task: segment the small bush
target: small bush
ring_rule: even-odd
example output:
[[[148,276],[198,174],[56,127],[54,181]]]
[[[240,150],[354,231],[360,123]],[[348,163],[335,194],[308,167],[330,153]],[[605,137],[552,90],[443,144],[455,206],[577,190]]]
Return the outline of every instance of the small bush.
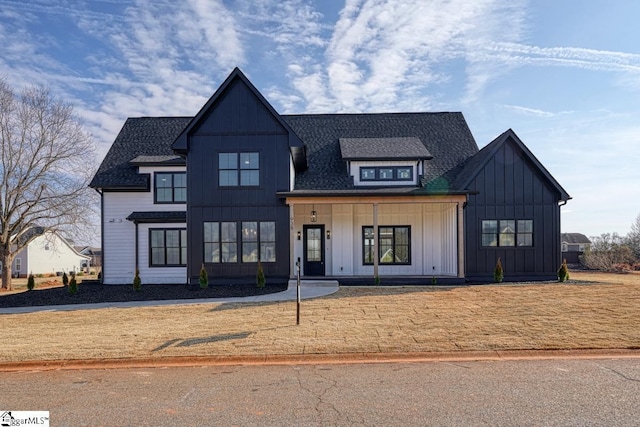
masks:
[[[499,257],[495,268],[494,271],[494,282],[496,283],[500,283],[503,281],[504,275],[504,271],[501,262],[501,258]]]
[[[136,269],[135,275],[133,281],[133,289],[136,291],[140,291],[141,289],[141,283],[142,285],[141,279],[139,275],[139,270]]]
[[[208,288],[209,282],[207,272],[205,268],[204,264],[202,264],[200,272],[199,283],[201,289],[205,289]]]
[[[84,275],[85,274],[81,271],[80,270],[77,274],[78,277],[79,275],[79,277]]]
[[[437,286],[437,279],[434,275],[431,280],[431,284],[435,286],[436,284]]]
[[[566,259],[564,259],[557,273],[559,282],[564,282],[568,280],[569,278],[569,270],[567,264]]]
[[[626,273],[632,271],[633,271],[633,267],[630,264],[626,263],[618,263],[612,265],[611,270],[612,272],[621,273]]]
[[[62,276],[62,282],[64,286],[68,286],[69,284],[69,279],[65,271]]]
[[[381,282],[381,280],[379,276],[377,274],[374,278],[374,282],[375,286],[379,286]]]
[[[640,263],[634,263],[632,266],[633,270],[636,271],[640,271]]]
[[[71,273],[71,278],[69,282],[69,293],[72,294],[72,295],[77,293],[78,289],[78,287],[76,279],[75,274]]]
[[[34,289],[35,287],[35,279],[33,274],[30,274],[28,277],[27,285],[27,289],[30,291]]]
[[[265,287],[266,280],[265,277],[262,265],[260,261],[258,261],[257,271],[256,276],[256,283],[258,288],[262,288]]]
[[[44,274],[40,273],[41,274],[37,274],[36,277],[39,278],[43,278],[45,277]]]
[[[103,279],[102,278],[102,275],[101,270],[99,273],[98,271],[97,278],[99,280]]]

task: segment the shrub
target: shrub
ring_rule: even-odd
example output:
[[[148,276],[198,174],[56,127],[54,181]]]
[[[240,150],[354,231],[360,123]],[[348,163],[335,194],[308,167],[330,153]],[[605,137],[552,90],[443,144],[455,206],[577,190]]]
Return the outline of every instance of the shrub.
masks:
[[[436,276],[432,276],[431,283],[431,284],[435,286],[436,284],[437,286],[437,280]]]
[[[80,270],[77,274],[77,276],[82,276],[85,274],[81,271]]]
[[[98,271],[97,278],[99,280],[103,279],[102,278],[102,275],[101,270],[99,273]]]
[[[640,271],[640,263],[634,263],[632,266],[633,270],[636,271]]]
[[[567,264],[566,259],[564,259],[557,273],[559,282],[564,282],[568,280],[569,278],[569,270]]]
[[[78,287],[76,279],[75,274],[71,273],[71,278],[69,282],[69,291],[72,295],[77,293],[78,289]]]
[[[136,269],[135,274],[133,281],[133,289],[136,291],[140,291],[141,289],[141,283],[142,285],[141,279],[139,275],[139,271],[140,270]]]
[[[209,282],[207,272],[205,268],[204,264],[202,264],[200,272],[199,283],[201,289],[205,289],[208,288]]]
[[[35,285],[35,279],[33,274],[30,274],[28,277],[27,285],[27,289],[30,291],[34,289]]]
[[[265,285],[266,281],[262,265],[260,261],[258,261],[257,271],[256,276],[256,283],[258,288],[263,288]]]
[[[70,285],[69,284],[69,279],[65,271],[62,276],[62,282],[64,286]]]
[[[626,263],[616,263],[618,264],[613,264],[609,270],[610,271],[620,273],[625,273],[629,272],[633,270],[633,268],[630,264]]]
[[[503,281],[504,275],[504,271],[501,263],[501,259],[499,256],[497,262],[495,269],[494,270],[494,282],[496,283],[500,283]]]
[[[40,273],[41,274],[37,274],[36,277],[40,278],[44,278],[45,277],[44,274]]]
[[[379,286],[381,282],[381,280],[379,276],[377,274],[374,278],[374,282],[376,286]]]

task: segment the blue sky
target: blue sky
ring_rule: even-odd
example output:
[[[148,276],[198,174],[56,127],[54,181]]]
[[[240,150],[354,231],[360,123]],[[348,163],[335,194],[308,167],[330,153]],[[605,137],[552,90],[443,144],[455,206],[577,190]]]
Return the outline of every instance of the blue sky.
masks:
[[[72,103],[99,146],[100,161],[127,117],[194,115],[234,67],[238,65],[280,113],[438,111],[462,111],[480,148],[511,127],[574,199],[562,208],[562,230],[592,236],[607,232],[626,234],[640,211],[640,102],[640,25],[640,2],[633,0],[349,0],[345,1],[265,0],[59,0],[0,0],[0,72],[15,88],[34,83],[49,86],[55,95]]]

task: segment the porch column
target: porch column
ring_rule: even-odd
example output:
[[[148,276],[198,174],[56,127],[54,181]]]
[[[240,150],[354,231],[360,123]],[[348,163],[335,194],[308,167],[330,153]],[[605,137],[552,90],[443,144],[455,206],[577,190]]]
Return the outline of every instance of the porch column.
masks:
[[[290,278],[294,277],[296,273],[296,269],[295,265],[297,261],[295,255],[295,241],[297,234],[295,231],[294,215],[295,211],[293,204],[289,204],[289,214],[290,230],[289,234],[290,238],[289,237],[290,255],[290,269],[289,267],[290,274]]]
[[[462,203],[457,203],[457,222],[458,260],[458,278],[465,278],[465,273],[464,242],[465,242],[464,235],[464,212]]]
[[[379,261],[378,248],[378,203],[374,203],[373,206],[373,255],[374,277],[378,277],[378,265]]]

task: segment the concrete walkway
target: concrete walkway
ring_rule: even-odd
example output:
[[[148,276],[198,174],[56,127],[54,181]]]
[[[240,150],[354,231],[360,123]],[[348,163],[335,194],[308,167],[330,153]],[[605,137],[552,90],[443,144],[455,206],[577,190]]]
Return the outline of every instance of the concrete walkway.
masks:
[[[244,297],[171,300],[141,301],[115,302],[110,302],[91,304],[77,304],[44,306],[0,308],[0,314],[14,314],[38,312],[46,312],[112,308],[144,307],[170,305],[183,305],[213,303],[262,302],[292,301],[297,299],[297,285],[296,280],[289,280],[288,289],[284,291],[270,294]],[[328,295],[335,293],[339,288],[338,282],[334,280],[301,280],[301,299],[310,299]]]

